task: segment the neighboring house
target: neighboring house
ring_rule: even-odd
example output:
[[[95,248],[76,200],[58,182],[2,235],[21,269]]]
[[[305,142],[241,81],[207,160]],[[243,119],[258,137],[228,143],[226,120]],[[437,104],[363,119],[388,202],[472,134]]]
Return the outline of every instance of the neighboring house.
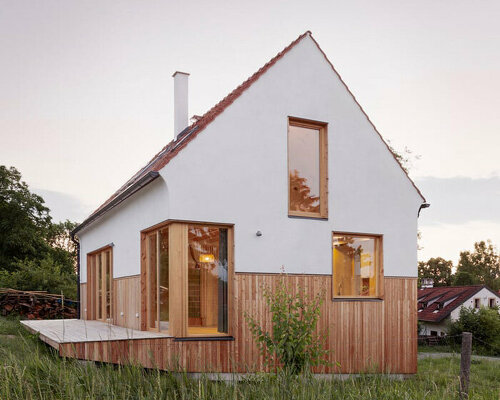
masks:
[[[459,317],[460,311],[463,307],[479,309],[481,306],[492,308],[500,305],[500,295],[484,285],[472,285],[468,286],[446,287],[437,287],[418,289],[418,319],[420,323],[420,335],[439,336],[443,336],[447,334],[449,321],[456,321]]]
[[[175,138],[74,231],[80,243],[81,318],[131,328],[138,345],[91,343],[83,343],[65,348],[75,357],[119,362],[124,352],[143,364],[168,369],[174,364],[189,372],[241,372],[265,369],[264,360],[258,351],[245,320],[245,313],[256,315],[268,330],[271,326],[263,298],[262,285],[274,285],[282,278],[292,287],[302,286],[309,296],[325,291],[318,330],[327,333],[326,343],[333,366],[315,369],[321,372],[355,373],[369,370],[404,374],[416,372],[417,290],[417,214],[426,202],[310,33],[304,33],[197,121],[188,127],[187,92],[188,74],[175,72]],[[137,140],[147,140],[147,135],[141,131]]]

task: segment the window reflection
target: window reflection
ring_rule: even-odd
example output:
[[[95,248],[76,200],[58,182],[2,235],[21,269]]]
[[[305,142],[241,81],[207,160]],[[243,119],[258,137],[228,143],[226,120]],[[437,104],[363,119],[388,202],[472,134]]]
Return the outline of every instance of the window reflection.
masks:
[[[293,211],[319,213],[320,209],[320,133],[319,129],[308,128],[300,126],[289,125],[288,142],[289,190],[289,210]]]

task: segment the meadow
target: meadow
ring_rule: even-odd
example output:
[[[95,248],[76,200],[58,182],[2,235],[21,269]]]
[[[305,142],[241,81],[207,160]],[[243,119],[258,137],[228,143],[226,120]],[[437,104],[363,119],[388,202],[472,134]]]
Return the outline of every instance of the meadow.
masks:
[[[458,398],[459,360],[455,358],[427,359],[419,361],[418,372],[415,376],[402,380],[389,379],[383,376],[363,375],[345,380],[325,379],[303,376],[292,378],[278,375],[264,374],[234,382],[212,381],[203,376],[199,379],[192,379],[185,374],[143,369],[137,366],[118,366],[60,358],[53,350],[21,327],[17,319],[0,317],[0,399],[202,399],[309,399],[313,400],[332,399],[432,399],[441,400]],[[470,399],[500,399],[500,362],[474,360],[471,367]]]

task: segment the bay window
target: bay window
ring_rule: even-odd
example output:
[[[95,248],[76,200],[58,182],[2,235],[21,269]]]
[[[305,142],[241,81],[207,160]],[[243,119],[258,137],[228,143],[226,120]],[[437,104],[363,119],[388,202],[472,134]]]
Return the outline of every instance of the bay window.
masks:
[[[146,291],[142,298],[142,329],[164,332],[176,337],[197,336],[216,336],[229,334],[229,294],[231,283],[229,278],[232,270],[232,226],[224,225],[169,221],[155,228],[141,232],[141,250],[142,256],[141,277]]]

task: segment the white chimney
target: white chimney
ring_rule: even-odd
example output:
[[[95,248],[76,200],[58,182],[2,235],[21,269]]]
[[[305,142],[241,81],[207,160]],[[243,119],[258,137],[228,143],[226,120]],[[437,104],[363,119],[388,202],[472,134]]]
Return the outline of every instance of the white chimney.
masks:
[[[174,82],[174,135],[175,141],[180,133],[188,126],[188,81],[189,73],[177,71],[173,74]]]

